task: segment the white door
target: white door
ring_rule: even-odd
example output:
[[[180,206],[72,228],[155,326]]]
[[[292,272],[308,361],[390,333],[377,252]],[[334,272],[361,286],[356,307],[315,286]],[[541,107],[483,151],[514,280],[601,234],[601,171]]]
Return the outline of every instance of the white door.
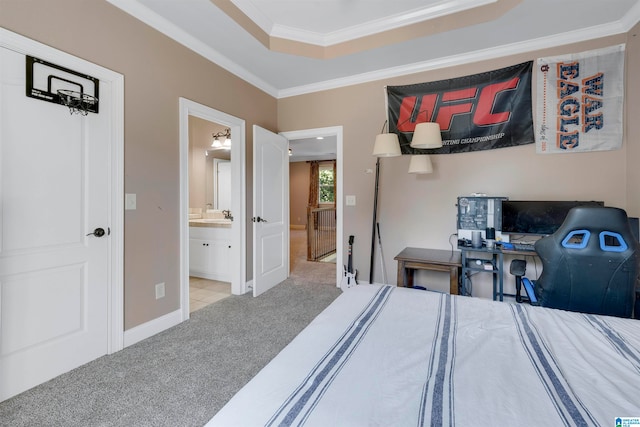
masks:
[[[254,146],[253,181],[254,199],[253,232],[254,236],[253,253],[253,295],[257,296],[281,282],[288,277],[289,264],[289,237],[288,233],[289,221],[288,193],[289,177],[288,150],[288,139],[255,125],[253,126]]]
[[[214,159],[215,168],[214,173],[215,180],[214,187],[216,194],[214,205],[214,209],[225,210],[231,210],[231,190],[232,186],[231,181],[231,160]]]
[[[107,353],[109,349],[109,338],[110,204],[109,194],[111,134],[108,96],[100,99],[100,114],[71,115],[66,107],[25,96],[25,56],[4,48],[0,49],[0,267],[0,401],[12,396]],[[106,232],[103,237],[88,234],[99,228]]]

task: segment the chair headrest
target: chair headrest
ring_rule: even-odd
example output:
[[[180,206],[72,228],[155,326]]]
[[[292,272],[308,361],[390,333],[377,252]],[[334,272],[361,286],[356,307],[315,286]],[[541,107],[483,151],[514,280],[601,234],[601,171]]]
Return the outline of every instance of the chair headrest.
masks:
[[[627,215],[623,209],[612,207],[580,206],[571,209],[567,215],[563,223],[556,232],[561,233],[566,233],[571,230],[578,229],[585,229],[592,232],[611,231],[623,234],[623,232],[632,234]]]

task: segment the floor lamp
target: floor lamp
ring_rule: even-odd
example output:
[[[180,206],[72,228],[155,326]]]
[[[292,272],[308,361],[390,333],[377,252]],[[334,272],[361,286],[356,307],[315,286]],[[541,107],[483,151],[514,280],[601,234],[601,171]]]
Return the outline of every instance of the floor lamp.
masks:
[[[369,283],[373,285],[375,247],[376,237],[378,201],[379,183],[380,161],[380,157],[394,157],[402,155],[397,134],[393,133],[382,133],[376,136],[373,153],[374,156],[377,157],[376,162],[375,187],[374,194],[373,221],[372,228],[371,253],[370,260],[370,274]]]
[[[370,270],[369,283],[373,285],[374,266],[377,225],[378,196],[379,190],[380,157],[396,157],[402,155],[398,137],[396,133],[381,133],[376,136],[373,152],[373,156],[377,157],[376,165],[372,233],[370,260]],[[442,142],[439,123],[425,122],[416,125],[410,147],[418,149],[433,149],[442,147]],[[423,174],[431,173],[433,170],[429,155],[412,155],[408,173]]]

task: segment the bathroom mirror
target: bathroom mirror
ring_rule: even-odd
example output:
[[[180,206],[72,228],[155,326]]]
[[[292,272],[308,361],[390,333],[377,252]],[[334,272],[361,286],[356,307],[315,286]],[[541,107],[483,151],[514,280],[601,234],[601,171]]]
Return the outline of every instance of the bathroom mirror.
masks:
[[[220,210],[231,210],[231,170],[230,151],[220,152],[213,151],[208,153],[206,181],[205,185],[207,197],[207,207]]]
[[[202,209],[202,213],[207,209],[231,210],[231,188],[230,171],[231,150],[223,148],[216,149],[212,147],[213,135],[225,132],[228,128],[217,123],[207,121],[190,115],[189,120],[189,208]],[[220,139],[224,142],[224,137]],[[230,139],[233,140],[233,134]]]

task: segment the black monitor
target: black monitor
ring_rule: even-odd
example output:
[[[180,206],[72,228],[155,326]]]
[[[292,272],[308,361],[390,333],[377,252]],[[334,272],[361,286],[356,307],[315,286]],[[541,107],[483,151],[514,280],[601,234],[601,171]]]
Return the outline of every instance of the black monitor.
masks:
[[[594,201],[522,201],[502,200],[502,234],[509,234],[551,235],[560,227],[569,211],[574,207],[579,206],[604,206],[604,202]]]

